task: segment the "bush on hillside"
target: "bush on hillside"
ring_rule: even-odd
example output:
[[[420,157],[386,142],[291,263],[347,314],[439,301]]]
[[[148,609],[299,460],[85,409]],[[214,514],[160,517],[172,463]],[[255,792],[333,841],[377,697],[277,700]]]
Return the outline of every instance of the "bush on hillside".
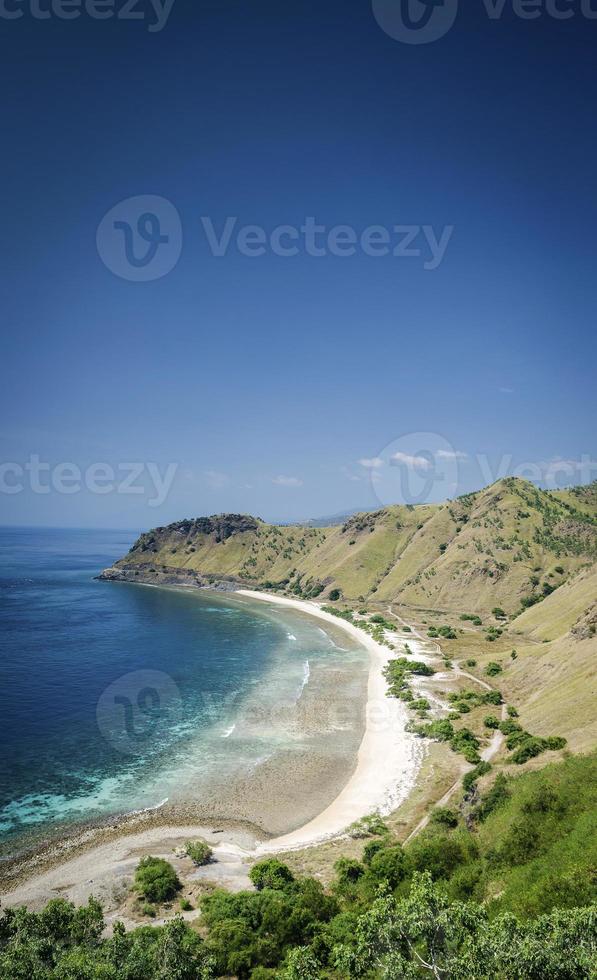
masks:
[[[430,819],[432,823],[451,828],[458,826],[458,816],[457,812],[449,808],[443,807],[436,807],[432,812]]]
[[[181,886],[175,870],[171,864],[164,859],[148,856],[140,861],[135,872],[134,887],[137,892],[150,903],[163,903],[175,897]]]
[[[251,869],[249,873],[249,878],[259,892],[264,889],[280,889],[282,890],[294,881],[294,876],[287,866],[275,858],[270,858],[257,863]]]
[[[213,852],[211,847],[203,840],[195,840],[187,842],[185,850],[187,854],[196,866],[201,866],[208,864],[213,859]]]

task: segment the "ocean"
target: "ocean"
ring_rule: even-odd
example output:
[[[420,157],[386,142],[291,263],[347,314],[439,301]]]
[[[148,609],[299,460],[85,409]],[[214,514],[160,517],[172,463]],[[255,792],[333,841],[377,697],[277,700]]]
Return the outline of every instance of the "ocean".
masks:
[[[275,765],[277,759],[342,756],[345,761],[355,756],[362,733],[361,707],[367,678],[367,655],[348,635],[297,612],[227,594],[95,581],[95,576],[128,550],[137,534],[120,531],[2,528],[0,536],[0,855],[9,856],[26,841],[81,823],[169,804],[208,801],[214,814],[235,781],[245,787],[259,784],[255,774]],[[301,786],[291,787],[287,805],[292,811],[292,791],[300,800]],[[341,697],[342,711],[326,710],[334,706],[332,692]]]

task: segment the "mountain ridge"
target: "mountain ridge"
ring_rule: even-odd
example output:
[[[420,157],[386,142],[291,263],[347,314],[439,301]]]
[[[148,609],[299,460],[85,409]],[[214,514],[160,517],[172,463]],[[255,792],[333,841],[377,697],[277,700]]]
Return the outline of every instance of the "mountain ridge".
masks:
[[[519,478],[506,478],[478,491],[441,504],[394,505],[349,516],[342,524],[319,527],[303,525],[273,525],[247,514],[222,514],[179,521],[142,533],[129,552],[101,577],[131,580],[162,580],[164,576],[199,585],[237,586],[284,592],[303,598],[335,598],[370,603],[396,601],[420,611],[429,608],[481,615],[500,605],[511,620],[540,602],[597,559],[597,482],[565,491],[544,491]]]

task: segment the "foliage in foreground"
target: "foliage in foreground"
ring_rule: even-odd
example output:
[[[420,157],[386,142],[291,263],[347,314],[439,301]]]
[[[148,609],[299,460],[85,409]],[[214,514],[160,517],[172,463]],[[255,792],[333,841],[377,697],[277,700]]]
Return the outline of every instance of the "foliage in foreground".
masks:
[[[320,928],[334,910],[334,899],[324,897],[317,883],[286,882],[286,890],[265,889],[260,893],[226,897],[230,911],[250,899],[261,907],[252,924],[235,918],[219,922],[216,911],[224,896],[215,896],[208,909],[212,922],[210,937],[206,943],[179,918],[160,928],[141,927],[127,934],[117,922],[112,939],[101,938],[104,927],[101,907],[92,899],[87,907],[78,909],[61,899],[51,901],[41,914],[9,910],[0,918],[0,967],[2,980],[211,980],[224,974],[259,980],[276,976],[290,980],[318,980],[323,977],[414,979],[427,976],[452,980],[579,980],[594,977],[597,954],[597,907],[555,911],[523,924],[508,912],[491,921],[485,908],[472,902],[450,902],[428,872],[414,875],[408,895],[400,900],[387,893],[374,900],[368,911],[342,923],[326,938]],[[279,970],[261,964],[280,962],[275,946],[283,931],[289,954]],[[217,952],[214,960],[207,954],[210,947]]]
[[[411,980],[422,977],[457,980],[593,980],[597,975],[597,908],[595,903],[597,756],[573,757],[539,771],[511,778],[500,773],[484,794],[467,796],[461,809],[436,808],[428,828],[403,848],[384,826],[373,822],[360,860],[343,858],[336,863],[336,879],[328,891],[313,878],[298,878],[276,857],[258,863],[250,873],[257,890],[231,894],[217,890],[202,900],[200,926],[205,939],[179,919],[162,928],[142,927],[127,934],[118,924],[112,938],[104,938],[101,908],[94,902],[79,910],[61,900],[51,902],[41,914],[7,910],[0,919],[0,977],[5,980],[203,980],[214,977],[297,980]]]
[[[202,940],[179,917],[160,928],[145,926],[128,933],[120,923],[116,923],[112,938],[102,938],[105,926],[101,906],[92,898],[87,907],[77,908],[60,898],[49,902],[41,913],[31,913],[24,909],[5,910],[0,919],[0,975],[3,980],[208,980],[215,975],[206,957]]]
[[[409,895],[401,901],[389,896],[377,899],[368,912],[358,918],[354,945],[337,947],[331,955],[339,976],[349,978],[372,977],[415,979],[423,976],[461,980],[499,978],[503,980],[543,980],[548,977],[560,980],[576,980],[593,976],[597,954],[597,907],[569,910],[557,910],[528,923],[521,923],[512,915],[504,914],[491,922],[485,908],[470,902],[450,902],[432,880],[429,872],[414,877]],[[285,976],[316,980],[322,972],[293,973],[291,968]]]

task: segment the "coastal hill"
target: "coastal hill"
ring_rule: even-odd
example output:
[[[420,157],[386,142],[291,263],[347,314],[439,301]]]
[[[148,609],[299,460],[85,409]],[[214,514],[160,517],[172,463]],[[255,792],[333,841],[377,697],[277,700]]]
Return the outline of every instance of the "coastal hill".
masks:
[[[364,606],[372,612],[394,611],[428,637],[437,637],[445,655],[475,665],[482,675],[498,666],[500,686],[508,700],[518,705],[528,729],[546,735],[556,731],[565,736],[572,751],[589,751],[597,742],[594,669],[597,626],[597,483],[549,493],[526,481],[508,477],[482,490],[439,505],[393,506],[352,516],[342,524],[327,527],[275,526],[245,515],[226,515],[182,521],[142,534],[125,557],[101,575],[103,579],[166,585],[210,586],[226,590],[242,587],[331,603],[339,612]]]
[[[125,557],[104,573],[104,578],[163,583],[235,585],[289,593],[302,598],[340,599],[370,603],[397,602],[418,612],[429,610],[482,615],[499,606],[510,619],[542,602],[594,564],[597,557],[597,484],[548,493],[521,479],[506,478],[482,490],[439,505],[397,505],[352,516],[342,524],[324,527],[270,525],[246,515],[224,515],[180,521],[142,534]],[[526,612],[525,624],[535,622]]]

